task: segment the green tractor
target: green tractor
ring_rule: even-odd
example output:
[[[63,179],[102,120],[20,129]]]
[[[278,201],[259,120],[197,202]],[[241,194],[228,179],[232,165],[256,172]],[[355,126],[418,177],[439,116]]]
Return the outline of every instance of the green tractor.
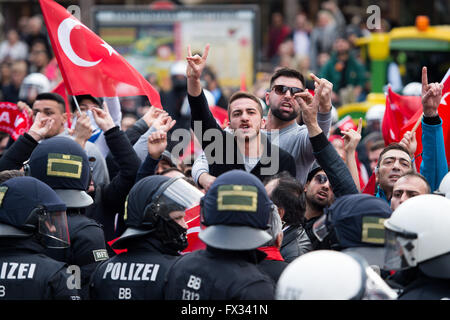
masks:
[[[356,39],[356,45],[360,47],[362,59],[368,62],[370,73],[371,91],[367,96],[366,101],[342,105],[337,110],[339,120],[350,115],[356,124],[360,117],[364,119],[367,111],[373,106],[386,104],[384,89],[387,84],[387,71],[388,63],[394,60],[398,64],[403,83],[420,82],[422,66],[427,66],[429,81],[437,82],[441,81],[450,66],[450,25],[430,26],[428,18],[424,16],[417,16],[415,26],[393,28],[389,33],[373,33],[368,37]],[[367,123],[363,119],[363,127]]]

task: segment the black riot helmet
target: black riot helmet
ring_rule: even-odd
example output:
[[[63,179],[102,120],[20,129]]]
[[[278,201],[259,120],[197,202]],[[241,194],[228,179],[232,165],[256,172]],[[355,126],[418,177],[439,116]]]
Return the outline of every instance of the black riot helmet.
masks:
[[[125,243],[127,240],[151,234],[151,236],[160,240],[166,247],[175,251],[181,251],[187,247],[186,229],[172,219],[171,213],[178,211],[183,211],[199,204],[201,198],[204,194],[181,178],[169,178],[165,176],[155,175],[144,178],[134,185],[127,198],[124,217],[127,228],[120,238],[113,245],[113,247],[119,249],[126,247]]]
[[[48,247],[59,248],[64,248],[70,246],[70,241],[67,222],[66,211],[66,205],[49,186],[35,178],[23,176],[9,179],[0,185],[0,238],[25,238],[30,237],[34,234],[39,234],[44,245]]]

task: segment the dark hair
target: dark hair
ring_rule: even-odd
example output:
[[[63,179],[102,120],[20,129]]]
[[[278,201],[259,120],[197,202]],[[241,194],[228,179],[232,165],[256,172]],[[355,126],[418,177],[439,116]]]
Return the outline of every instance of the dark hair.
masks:
[[[378,168],[379,166],[382,158],[384,154],[391,150],[399,150],[404,152],[408,155],[409,159],[410,157],[409,151],[406,148],[402,146],[398,143],[392,143],[383,149],[383,150],[380,154],[378,159],[377,166]]]
[[[266,177],[263,181],[264,186],[265,186],[270,182],[277,179],[284,178],[292,178],[292,175],[287,171],[283,171],[278,173],[277,174]]]
[[[295,78],[301,81],[301,82],[305,87],[305,81],[303,76],[301,73],[294,69],[284,67],[277,70],[275,72],[272,76],[270,82],[270,86],[271,88],[273,84],[276,79],[282,76],[290,78]]]
[[[286,224],[291,225],[304,225],[304,217],[306,205],[303,185],[293,177],[280,177],[277,185],[272,192],[271,199],[275,205],[279,208],[284,208],[284,213],[283,220]]]
[[[400,177],[399,179],[405,177],[416,177],[422,180],[426,185],[427,189],[427,193],[431,193],[431,187],[429,183],[425,177],[419,173],[412,170],[410,170]]]
[[[261,104],[259,98],[252,94],[247,92],[241,91],[237,91],[239,92],[236,92],[230,97],[228,107],[228,117],[231,118],[231,111],[230,106],[233,101],[244,98],[250,99],[257,103],[258,109],[261,115],[261,117],[263,116],[263,112]]]
[[[102,106],[103,100],[99,98],[94,97],[91,95],[79,95],[75,96],[70,96],[70,103],[72,112],[74,112],[78,110],[77,106],[74,100],[75,97],[78,104],[80,104],[82,100],[86,99],[91,101],[92,102],[100,108],[102,108]]]
[[[0,172],[0,184],[12,178],[18,177],[25,176],[25,174],[23,171],[17,170],[5,170]]]
[[[160,172],[159,175],[163,175],[169,172],[176,171],[184,175],[185,176],[183,172],[179,169],[176,167],[171,167],[167,168]]]
[[[51,92],[45,92],[37,95],[35,101],[42,100],[49,100],[56,101],[60,106],[63,114],[64,113],[66,112],[65,107],[65,101],[62,96],[57,93]]]
[[[372,152],[379,149],[385,148],[385,144],[384,140],[378,140],[376,141],[371,145],[370,150]]]

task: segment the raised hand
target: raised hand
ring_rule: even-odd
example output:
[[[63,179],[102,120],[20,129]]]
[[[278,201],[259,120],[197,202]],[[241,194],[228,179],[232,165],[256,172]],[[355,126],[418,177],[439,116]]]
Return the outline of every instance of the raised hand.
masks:
[[[149,110],[146,112],[142,118],[145,121],[149,128],[151,127],[153,123],[157,118],[160,114],[167,114],[167,112],[162,109],[151,106]]]
[[[316,87],[314,96],[312,99],[308,98],[305,94],[301,95],[300,94],[296,95],[295,99],[299,105],[302,113],[302,120],[307,126],[310,137],[316,136],[322,132],[318,124],[317,119],[317,114],[319,110],[320,100],[326,83],[321,81],[320,86]],[[307,103],[308,99],[312,102]]]
[[[411,157],[414,157],[417,147],[417,142],[415,133],[411,133],[411,131],[406,131],[402,139],[399,143],[401,145],[407,149],[408,150]]]
[[[423,110],[424,116],[429,117],[438,116],[438,107],[440,103],[442,95],[443,85],[438,83],[434,83],[428,84],[427,72],[427,68],[423,66],[422,71],[422,100]]]
[[[172,118],[166,113],[160,113],[157,118],[153,121],[153,127],[158,130],[162,130],[166,132],[167,132],[175,125],[176,121],[177,120],[172,120]]]
[[[105,132],[114,127],[115,127],[114,121],[113,120],[109,112],[108,107],[106,103],[103,103],[103,109],[101,109],[97,107],[89,107],[93,114],[94,118],[94,119],[97,124],[99,128]]]
[[[360,118],[358,124],[357,130],[351,129],[343,131],[341,131],[344,137],[344,149],[347,154],[351,153],[355,151],[359,142],[361,139],[362,122],[362,118]]]
[[[43,140],[51,129],[54,123],[54,119],[45,116],[40,112],[38,112],[35,116],[33,124],[30,129],[29,128],[28,134],[32,136],[34,140],[38,141]]]
[[[74,128],[72,128],[68,130],[70,135],[74,137],[75,141],[79,143],[82,147],[84,149],[86,143],[91,136],[93,131],[90,119],[86,112],[82,112],[81,115],[77,110],[77,120]]]
[[[310,73],[311,78],[314,80],[315,90],[315,96],[317,93],[317,89],[322,85],[323,85],[323,89],[321,92],[319,102],[319,112],[322,113],[326,113],[330,112],[332,105],[331,99],[333,91],[333,84],[327,80],[323,78],[319,78],[315,75],[312,73]]]
[[[17,106],[20,111],[21,111],[25,110],[27,113],[29,117],[29,118],[33,118],[33,112],[29,105],[22,101],[18,101]]]
[[[177,120],[172,120],[171,116],[161,116],[156,120],[162,122],[158,125],[159,129],[156,131],[151,133],[148,138],[147,143],[148,151],[150,155],[153,159],[158,159],[167,147],[167,133],[175,124]]]
[[[188,55],[186,58],[188,64],[187,68],[186,73],[188,79],[192,79],[199,80],[206,65],[206,60],[208,56],[210,46],[211,45],[207,44],[204,49],[202,56],[197,55],[192,56],[191,48],[189,44],[188,47]]]

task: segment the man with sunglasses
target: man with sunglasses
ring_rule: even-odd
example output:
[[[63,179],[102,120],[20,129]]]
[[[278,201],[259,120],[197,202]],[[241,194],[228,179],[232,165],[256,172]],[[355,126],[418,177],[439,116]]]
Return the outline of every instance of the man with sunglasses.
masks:
[[[313,74],[311,76],[315,83],[317,97],[314,99],[305,87],[305,81],[302,75],[298,71],[287,68],[280,68],[272,76],[270,82],[270,90],[266,91],[265,102],[270,108],[267,118],[265,127],[267,136],[271,139],[271,142],[290,153],[294,158],[296,163],[297,179],[303,184],[305,184],[308,173],[315,159],[311,142],[309,139],[310,134],[305,126],[300,126],[297,122],[298,115],[302,113],[300,108],[299,99],[310,105],[314,105],[317,118],[318,127],[327,135],[331,124],[331,100],[332,84],[325,79],[320,79]],[[319,87],[321,90],[319,94]]]

